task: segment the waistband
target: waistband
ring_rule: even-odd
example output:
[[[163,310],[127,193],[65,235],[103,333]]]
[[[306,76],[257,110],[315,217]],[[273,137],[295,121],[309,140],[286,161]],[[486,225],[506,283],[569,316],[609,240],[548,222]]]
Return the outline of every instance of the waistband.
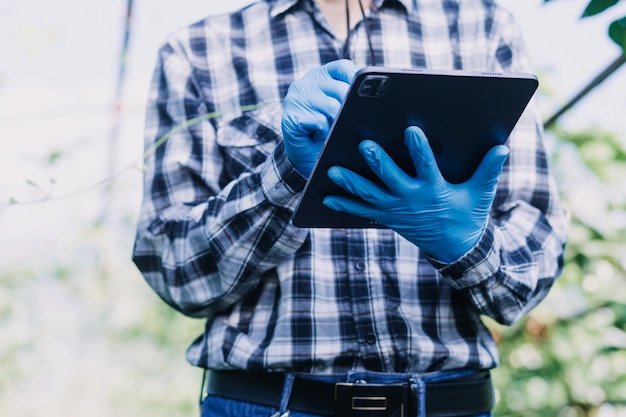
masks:
[[[349,382],[314,379],[306,374],[265,373],[234,370],[222,371],[211,370],[207,372],[206,394],[281,409],[286,387],[291,390],[285,409],[324,416],[365,416],[418,415],[418,411],[425,412],[428,417],[451,417],[485,413],[490,411],[494,404],[493,385],[489,371],[482,371],[448,379],[436,379],[426,380],[408,375],[394,375],[384,378],[391,383],[382,383],[375,378],[369,379],[366,372],[357,379]]]

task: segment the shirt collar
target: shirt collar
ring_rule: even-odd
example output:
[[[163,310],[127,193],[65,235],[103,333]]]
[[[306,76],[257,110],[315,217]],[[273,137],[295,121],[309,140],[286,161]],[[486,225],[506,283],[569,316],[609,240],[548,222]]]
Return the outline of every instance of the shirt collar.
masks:
[[[272,18],[273,18],[287,11],[296,5],[300,0],[267,0],[270,4],[270,14]]]
[[[267,0],[271,3],[270,8],[270,13],[272,17],[275,17],[290,10],[292,8],[296,6],[299,2],[314,1],[312,0]],[[403,5],[406,10],[411,10],[414,6],[414,0],[374,0],[373,3],[376,8],[381,8],[385,2],[396,1]]]

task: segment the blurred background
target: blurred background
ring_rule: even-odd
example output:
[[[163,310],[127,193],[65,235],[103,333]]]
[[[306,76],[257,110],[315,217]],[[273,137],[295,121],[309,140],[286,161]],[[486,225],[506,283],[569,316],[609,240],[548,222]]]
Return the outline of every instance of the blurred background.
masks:
[[[205,16],[238,8],[251,0],[210,1],[112,0],[105,2],[70,0],[0,0],[0,137],[5,147],[0,156],[0,416],[185,416],[196,415],[202,373],[184,362],[185,347],[199,334],[204,323],[181,316],[165,306],[146,285],[130,259],[141,194],[144,107],[156,53],[168,33]],[[622,65],[626,40],[626,0],[499,0],[519,18],[541,87],[538,99],[548,125],[546,139],[564,201],[572,217],[565,272],[545,302],[521,322],[509,328],[487,321],[500,345],[502,365],[495,373],[498,416],[597,417],[626,416],[626,135],[626,65]]]

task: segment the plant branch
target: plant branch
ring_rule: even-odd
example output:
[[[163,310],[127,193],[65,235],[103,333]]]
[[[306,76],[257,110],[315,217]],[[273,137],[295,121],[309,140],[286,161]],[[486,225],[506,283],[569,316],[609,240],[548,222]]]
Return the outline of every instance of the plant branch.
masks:
[[[546,130],[554,125],[560,116],[561,116],[576,104],[595,88],[599,85],[621,67],[626,61],[626,53],[623,53],[611,63],[574,97],[543,123]]]

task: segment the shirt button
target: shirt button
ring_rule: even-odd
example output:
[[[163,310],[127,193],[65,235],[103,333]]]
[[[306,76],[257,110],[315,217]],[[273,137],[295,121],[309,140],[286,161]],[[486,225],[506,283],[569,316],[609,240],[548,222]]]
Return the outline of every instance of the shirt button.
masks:
[[[357,261],[354,266],[357,271],[361,271],[360,272],[365,270],[365,263],[362,261]]]
[[[374,344],[376,341],[376,336],[372,333],[368,333],[365,339],[368,344]]]

